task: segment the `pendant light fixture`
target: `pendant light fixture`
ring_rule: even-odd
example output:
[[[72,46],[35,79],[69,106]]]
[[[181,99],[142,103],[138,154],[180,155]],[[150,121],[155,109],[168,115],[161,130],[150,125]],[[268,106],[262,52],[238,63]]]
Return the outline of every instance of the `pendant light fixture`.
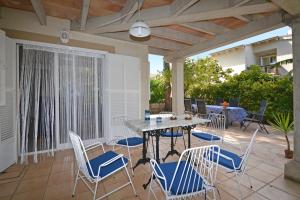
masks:
[[[151,33],[149,26],[142,20],[141,21],[140,14],[140,0],[138,0],[138,18],[136,22],[130,27],[129,32],[130,35],[137,38],[143,38],[148,37]]]

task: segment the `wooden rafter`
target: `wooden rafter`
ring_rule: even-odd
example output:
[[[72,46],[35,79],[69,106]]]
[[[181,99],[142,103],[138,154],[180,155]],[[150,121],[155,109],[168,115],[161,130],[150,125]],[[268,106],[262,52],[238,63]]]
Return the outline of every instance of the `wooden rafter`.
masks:
[[[41,0],[31,0],[31,2],[36,14],[41,25],[46,25],[46,16],[45,11],[43,7],[42,2]]]
[[[266,17],[260,20],[251,22],[240,28],[218,35],[214,38],[194,45],[192,47],[188,47],[179,51],[174,52],[168,55],[167,60],[181,59],[182,58],[206,51],[235,42],[239,40],[245,39],[254,35],[255,35],[281,27],[286,25],[282,21],[282,17],[280,13],[276,13]]]
[[[90,0],[83,0],[82,3],[81,19],[80,24],[80,30],[85,30],[86,23],[87,21],[88,13],[90,5]]]
[[[188,14],[181,15],[173,17],[170,17],[170,13],[167,12],[169,6],[163,6],[161,7],[142,10],[142,14],[141,14],[143,18],[147,23],[150,27],[160,26],[164,26],[172,24],[184,23],[193,22],[218,18],[230,17],[231,16],[252,14],[266,12],[277,11],[279,8],[272,3],[264,3],[258,4],[238,7],[233,10],[231,7],[223,8],[225,9],[211,10],[207,11]],[[106,24],[109,20],[110,16],[106,16],[98,18],[89,19],[87,25],[87,32],[94,33],[100,33],[113,32],[124,31],[128,30],[131,24],[135,21],[134,16],[128,23],[116,23],[104,26],[101,25]]]

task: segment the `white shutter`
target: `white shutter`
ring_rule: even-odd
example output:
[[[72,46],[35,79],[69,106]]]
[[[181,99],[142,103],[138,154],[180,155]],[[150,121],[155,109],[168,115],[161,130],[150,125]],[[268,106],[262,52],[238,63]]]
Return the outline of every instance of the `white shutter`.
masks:
[[[108,54],[106,58],[106,64],[104,72],[104,81],[106,82],[104,85],[104,118],[105,120],[104,125],[105,135],[106,139],[111,140],[115,136],[121,134],[116,132],[116,127],[114,127],[112,120],[114,116],[126,115],[130,119],[136,119],[140,118],[140,86],[141,82],[140,75],[140,59],[133,57],[114,54]]]
[[[2,72],[6,78],[5,81],[5,86],[0,95],[6,94],[4,96],[5,100],[5,104],[0,105],[0,165],[0,172],[4,170],[17,161],[17,156],[16,133],[16,96],[15,98],[16,92],[16,68],[15,64],[16,58],[16,50],[15,52],[16,44],[10,39],[0,40],[0,46],[5,46],[6,56],[5,60],[6,60],[5,68]]]

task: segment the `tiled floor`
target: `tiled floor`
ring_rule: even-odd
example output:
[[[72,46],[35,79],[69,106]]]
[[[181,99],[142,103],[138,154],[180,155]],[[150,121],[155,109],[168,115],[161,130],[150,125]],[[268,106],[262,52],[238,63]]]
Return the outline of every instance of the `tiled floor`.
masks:
[[[18,164],[12,166],[0,175],[0,200],[20,200],[25,199],[36,200],[42,199],[46,200],[55,199],[72,199],[71,195],[73,185],[75,165],[72,150],[64,150],[56,153],[54,157],[46,155],[39,155],[39,164],[20,165]],[[253,186],[252,190],[250,187],[246,177],[242,180],[242,186],[243,198],[249,200],[263,200],[270,199],[287,200],[300,199],[300,185],[289,180],[283,179],[283,173],[284,165],[287,161],[284,157],[283,152],[285,148],[285,140],[282,134],[272,133],[268,135],[259,133],[252,153],[248,161],[246,170],[250,177]],[[150,167],[147,163],[136,168],[135,174],[132,178],[139,197],[134,196],[130,187],[128,187],[111,195],[106,199],[147,199],[148,191],[143,189],[142,184],[146,182],[150,175]],[[227,173],[219,168],[217,180],[217,187],[222,200],[231,199],[237,199],[239,195],[236,189],[236,184],[233,174]],[[246,147],[254,130],[254,126],[250,127],[247,132],[241,132],[238,126],[236,125],[225,131],[226,138],[232,142],[240,142],[242,147]],[[104,183],[99,185],[98,196],[102,195],[121,184],[125,179],[125,175],[121,172],[107,179]],[[80,182],[77,189],[77,193],[75,199],[92,199],[91,194],[85,186]],[[162,158],[169,149],[170,139],[161,139],[160,143],[161,151]],[[133,152],[134,163],[141,157],[141,149],[138,149]],[[239,148],[235,145],[222,144],[223,147],[234,151],[239,152]],[[183,143],[182,139],[178,139],[176,146],[176,150],[183,151]],[[206,144],[192,137],[192,146],[197,146]],[[160,188],[156,185],[155,190],[157,196],[163,199],[163,194]],[[168,161],[179,159],[176,155],[168,158]],[[121,149],[117,151],[126,154],[126,151]],[[95,156],[98,152],[93,152],[91,156]],[[110,146],[105,146],[108,151]]]

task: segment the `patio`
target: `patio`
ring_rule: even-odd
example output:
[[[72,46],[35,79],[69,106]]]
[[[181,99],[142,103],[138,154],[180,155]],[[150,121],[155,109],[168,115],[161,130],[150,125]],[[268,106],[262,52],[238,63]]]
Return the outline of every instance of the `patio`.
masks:
[[[117,133],[113,118],[117,115],[123,115],[135,119],[143,119],[145,111],[149,109],[149,54],[156,54],[164,56],[164,61],[170,64],[172,71],[172,112],[180,115],[184,113],[184,60],[193,55],[204,52],[285,26],[291,26],[293,33],[293,64],[294,118],[295,122],[294,135],[289,135],[295,157],[291,160],[284,159],[284,150],[286,146],[284,135],[272,132],[268,135],[259,133],[247,166],[247,171],[251,177],[254,188],[250,189],[245,180],[242,184],[243,199],[300,199],[300,193],[300,77],[300,0],[143,0],[68,0],[63,2],[59,0],[0,0],[0,173],[0,200],[31,199],[72,199],[71,195],[76,167],[74,158],[68,134],[70,130],[78,132],[86,144],[98,141],[110,141]],[[139,197],[135,197],[129,187],[111,195],[107,199],[147,199],[148,191],[143,189],[142,184],[148,180],[151,172],[150,164],[137,166],[133,181]],[[221,199],[238,199],[239,195],[232,174],[227,173],[219,168],[217,180]],[[243,133],[237,124],[226,129],[226,135],[234,141],[240,141],[246,147],[256,127],[252,125]],[[146,41],[133,40],[129,34],[133,24],[141,19],[151,28],[151,37]],[[98,189],[98,196],[107,192],[121,184],[125,177],[123,172],[107,179]],[[91,199],[91,193],[80,181],[75,199]],[[165,156],[170,147],[170,139],[161,137],[160,146],[161,157]],[[133,152],[133,164],[141,157],[142,150],[138,149]],[[192,147],[206,145],[192,136]],[[178,139],[176,149],[181,153],[184,148],[182,140]],[[238,152],[238,148],[225,144],[225,148]],[[157,195],[163,197],[161,187],[156,187]],[[29,165],[15,161],[25,161],[29,153]],[[178,160],[177,156],[169,157],[167,161]],[[127,155],[125,149],[117,151]],[[92,156],[96,156],[100,152],[94,151]],[[54,158],[48,152],[55,152]],[[38,130],[43,126],[46,131]],[[112,147],[105,146],[107,151]],[[38,62],[43,60],[47,63]]]
[[[14,165],[7,169],[6,172],[0,175],[0,199],[5,200],[9,199],[14,200],[29,199],[33,200],[38,199],[50,200],[51,199],[72,199],[71,195],[72,191],[75,169],[73,150],[68,149],[56,152],[54,157],[46,155],[39,155],[39,164],[19,165]],[[284,165],[288,160],[284,158],[285,140],[282,134],[271,131],[272,133],[268,135],[259,133],[253,150],[248,161],[246,172],[250,175],[253,186],[251,191],[246,180],[242,182],[243,199],[252,200],[278,199],[285,200],[300,199],[300,184],[283,178],[284,169]],[[139,197],[134,196],[130,186],[111,195],[106,199],[147,199],[148,191],[143,189],[142,184],[146,182],[150,175],[150,164],[137,166],[133,180]],[[237,199],[239,195],[237,191],[233,174],[229,174],[219,168],[217,177],[218,187],[222,200],[233,199]],[[236,124],[225,131],[225,136],[233,141],[240,141],[242,146],[245,147],[249,141],[256,125],[252,125],[246,132],[242,132]],[[100,186],[98,190],[98,195],[103,194],[107,191],[122,184],[125,177],[123,171],[106,180]],[[92,199],[92,194],[80,180],[75,199]],[[170,139],[160,139],[161,155],[164,156],[169,149]],[[134,162],[141,157],[141,149],[136,149],[133,153],[133,160]],[[192,147],[205,145],[192,136]],[[181,139],[178,139],[176,147],[179,151],[183,151],[183,143]],[[164,198],[160,187],[155,187],[158,197]],[[238,153],[238,148],[225,144],[224,147],[232,150]],[[168,157],[167,161],[178,160],[178,156]],[[126,150],[118,150],[118,152],[126,154]],[[92,156],[97,155],[97,151],[94,151]],[[292,142],[293,135],[289,135]],[[107,151],[111,147],[105,146]]]

